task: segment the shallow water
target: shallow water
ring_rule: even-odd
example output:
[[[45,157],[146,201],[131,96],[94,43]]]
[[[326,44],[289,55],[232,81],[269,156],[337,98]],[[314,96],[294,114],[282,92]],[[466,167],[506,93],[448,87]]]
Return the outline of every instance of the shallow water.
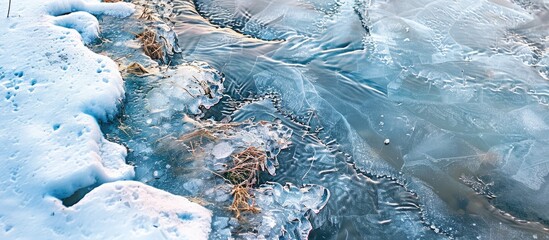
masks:
[[[278,121],[293,130],[292,146],[278,155],[279,168],[275,177],[265,176],[262,180],[297,184],[318,184],[330,190],[331,196],[326,207],[314,218],[310,239],[420,239],[457,238],[504,239],[549,238],[548,183],[549,101],[549,40],[548,3],[541,1],[436,1],[318,0],[299,1],[281,0],[248,1],[244,0],[172,0],[157,9],[174,26],[182,52],[171,64],[176,65],[189,61],[205,61],[224,76],[225,97],[206,114],[206,118],[227,119],[237,122],[248,120]],[[157,155],[154,161],[130,153],[129,160],[137,164],[138,178],[150,178],[151,162],[162,168],[170,156]],[[169,174],[153,185],[179,194],[190,195]],[[126,111],[139,113],[140,99],[128,99]],[[129,89],[151,88],[146,82],[132,82]],[[176,126],[158,128],[158,137]],[[222,228],[214,226],[213,239]]]

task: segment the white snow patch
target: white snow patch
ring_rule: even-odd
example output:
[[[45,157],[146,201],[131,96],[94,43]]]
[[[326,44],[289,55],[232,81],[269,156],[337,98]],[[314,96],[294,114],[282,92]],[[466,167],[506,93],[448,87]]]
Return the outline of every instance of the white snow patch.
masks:
[[[46,4],[46,8],[49,14],[56,16],[73,12],[82,11],[88,12],[95,15],[109,15],[117,17],[126,17],[131,15],[135,10],[132,4],[121,2],[113,3],[109,4],[105,4],[98,0],[59,0],[57,1],[51,1]]]
[[[102,135],[97,120],[106,120],[113,117],[124,95],[123,82],[116,64],[108,58],[94,53],[85,47],[82,41],[91,42],[99,36],[97,19],[92,15],[110,14],[116,16],[128,16],[134,11],[132,5],[125,3],[108,4],[93,0],[36,1],[22,0],[13,2],[11,17],[0,20],[0,122],[0,162],[0,239],[114,239],[118,238],[133,239],[185,238],[204,239],[210,230],[210,214],[207,210],[180,197],[174,196],[145,185],[131,182],[103,183],[134,178],[134,169],[125,163],[126,151],[124,147],[108,141]],[[68,208],[62,205],[60,199],[70,196],[80,188],[102,184],[86,196],[76,205]],[[0,9],[6,9],[6,2],[2,2]]]
[[[83,224],[83,228],[98,234],[93,236],[102,239],[110,239],[114,237],[129,239],[135,239],[134,237],[130,238],[128,232],[132,231],[135,237],[142,239],[207,239],[210,229],[211,213],[199,205],[191,202],[184,197],[173,195],[138,182],[128,181],[121,181],[102,185],[91,192],[81,201],[69,210],[67,216],[72,215]],[[108,214],[106,218],[96,218],[98,212]],[[110,231],[104,234],[105,229]]]
[[[60,16],[54,19],[54,23],[60,26],[73,29],[77,31],[81,36],[84,42],[84,43],[88,44],[99,38],[99,22],[94,16],[89,13],[85,12],[74,12],[69,14]]]

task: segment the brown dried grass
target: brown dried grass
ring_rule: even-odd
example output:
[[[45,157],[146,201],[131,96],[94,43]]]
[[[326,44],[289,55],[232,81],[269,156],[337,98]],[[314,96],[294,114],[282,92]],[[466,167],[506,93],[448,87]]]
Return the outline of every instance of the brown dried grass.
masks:
[[[239,153],[233,155],[233,166],[224,172],[227,180],[233,184],[233,191],[232,189],[233,201],[229,209],[229,210],[233,211],[238,219],[241,219],[241,213],[246,212],[257,213],[261,210],[253,205],[255,205],[254,197],[251,191],[255,184],[257,183],[259,171],[264,171],[267,157],[265,152],[255,147],[252,146]]]
[[[145,67],[140,64],[136,62],[133,62],[126,66],[127,67],[123,70],[127,73],[132,74],[139,76],[141,76],[146,75],[150,73]]]
[[[259,173],[266,170],[266,166],[267,156],[265,151],[253,146],[251,146],[238,153],[232,155],[232,163],[227,170],[220,172],[212,172],[232,185],[232,189],[231,193],[233,197],[232,202],[228,209],[234,213],[236,218],[242,221],[242,214],[246,212],[255,213],[261,212],[259,208],[255,206],[255,200],[252,191],[258,182]],[[223,132],[236,126],[242,125],[240,123],[228,123],[224,124],[216,124],[208,125],[179,137],[176,141],[187,142],[197,138],[205,138],[214,141],[219,140],[216,136],[216,132]]]
[[[142,33],[136,35],[137,39],[139,39],[143,45],[143,49],[146,55],[155,60],[160,60],[162,61],[164,56],[163,49],[163,44],[157,41],[157,36],[155,32],[149,29],[145,29]]]
[[[202,128],[189,133],[183,135],[178,138],[178,142],[179,141],[185,142],[198,137],[203,138],[203,137],[208,139],[211,140],[217,140],[217,137],[214,136],[211,131]]]
[[[234,155],[233,156],[233,167],[225,171],[226,176],[229,181],[236,186],[253,187],[257,183],[257,179],[259,171],[264,171],[267,158],[265,152],[257,148],[252,146],[247,148],[243,151]]]
[[[159,20],[158,18],[154,16],[154,10],[151,9],[145,6],[144,7],[141,14],[138,18],[147,21],[155,21]]]
[[[241,213],[246,212],[256,213],[260,212],[260,209],[254,206],[255,202],[253,196],[250,192],[251,188],[240,186],[235,186],[232,191],[233,201],[229,209],[234,212],[236,218],[241,219]]]

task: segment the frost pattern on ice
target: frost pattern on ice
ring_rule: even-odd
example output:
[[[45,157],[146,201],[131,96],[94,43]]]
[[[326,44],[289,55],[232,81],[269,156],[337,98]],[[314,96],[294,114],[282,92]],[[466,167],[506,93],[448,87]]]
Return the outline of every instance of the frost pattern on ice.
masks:
[[[176,25],[182,39],[184,53],[223,69],[227,77],[227,91],[236,98],[277,92],[282,100],[281,114],[310,121],[312,129],[322,129],[321,134],[353,157],[349,159],[357,168],[372,174],[406,179],[408,189],[418,194],[413,202],[421,212],[423,228],[413,224],[414,214],[408,215],[402,229],[392,228],[399,217],[391,212],[391,223],[380,217],[380,225],[366,225],[373,217],[356,216],[346,217],[344,207],[337,221],[334,213],[325,217],[336,224],[349,220],[333,229],[342,230],[337,237],[365,237],[379,234],[424,238],[422,228],[444,236],[469,238],[512,235],[518,238],[531,237],[530,230],[547,232],[548,228],[532,223],[542,218],[546,223],[548,214],[542,203],[549,192],[546,182],[548,171],[546,156],[549,91],[547,86],[548,60],[548,5],[546,0],[521,1],[469,0],[461,1],[431,0],[409,1],[379,0],[366,1],[342,0],[334,8],[318,7],[337,1],[314,0],[288,2],[284,0],[260,1],[196,1],[198,12],[210,21],[203,21],[185,4],[174,4],[186,11],[178,15]],[[493,180],[492,193],[497,197],[490,202],[458,178],[464,175],[471,178],[489,178]],[[334,192],[335,205],[354,206],[355,201],[345,202],[353,193]],[[261,117],[257,107],[243,116]],[[364,213],[379,206],[365,203]],[[292,6],[292,13],[281,15],[285,6]],[[324,162],[316,159],[310,166],[314,169]],[[216,29],[211,23],[237,30]],[[522,216],[515,217],[505,212],[510,209]],[[257,39],[272,40],[274,36],[284,42],[262,41]],[[209,55],[210,49],[216,49],[215,58]],[[310,111],[320,117],[308,119]],[[384,139],[392,139],[389,145],[383,145]],[[526,217],[530,222],[519,221],[520,217]],[[336,183],[343,184],[342,179],[332,179]],[[516,206],[533,205],[529,209]],[[328,202],[327,209],[336,208]],[[452,211],[468,213],[454,215]],[[303,26],[300,18],[307,19]],[[323,175],[317,182],[328,178]]]
[[[287,158],[290,166],[277,178],[319,183],[335,192],[316,223],[327,231],[313,234],[330,234],[334,237],[427,238],[447,237],[466,238],[488,237],[519,238],[531,237],[530,229],[546,231],[538,225],[522,221],[499,209],[510,208],[534,221],[540,218],[549,219],[544,198],[549,191],[543,182],[546,169],[542,155],[546,140],[547,72],[547,23],[542,1],[401,1],[387,0],[357,1],[353,0],[257,1],[165,1],[165,16],[175,20],[185,58],[207,61],[226,75],[227,95],[239,99],[257,99],[274,92],[280,96],[282,106],[272,110],[259,101],[235,116],[233,106],[224,106],[224,114],[236,119],[282,119],[297,129],[296,134],[306,139],[317,133],[323,140],[297,149],[295,154]],[[471,182],[462,180],[462,175],[469,179],[492,178],[496,209]],[[166,120],[161,126],[153,125],[158,132],[150,131],[152,138],[173,133],[175,128]],[[159,169],[153,176],[169,179],[174,165],[149,164]],[[206,184],[198,177],[182,187],[193,193]],[[215,220],[213,228],[227,230],[233,222],[227,219],[228,227]],[[135,144],[146,154],[155,150]],[[308,123],[305,129],[289,119]],[[309,142],[293,137],[297,145]],[[198,15],[193,3],[208,21]],[[391,139],[390,145],[383,145],[384,139]],[[262,41],[282,38],[286,41]],[[178,185],[165,188],[180,190]],[[525,5],[540,9],[531,11]],[[519,208],[527,203],[532,208]],[[211,23],[228,27],[219,28]],[[291,12],[284,11],[290,5]]]

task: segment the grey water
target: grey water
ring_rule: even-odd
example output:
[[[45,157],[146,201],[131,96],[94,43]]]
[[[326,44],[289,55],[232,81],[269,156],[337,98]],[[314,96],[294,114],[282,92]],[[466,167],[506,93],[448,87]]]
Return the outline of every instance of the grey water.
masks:
[[[312,218],[313,231],[308,236],[312,239],[549,239],[549,186],[547,182],[549,171],[549,20],[549,5],[548,1],[468,0],[457,1],[443,0],[386,1],[378,0],[173,0],[158,8],[177,34],[181,53],[171,65],[192,61],[204,61],[223,75],[226,96],[205,115],[214,119],[278,121],[293,130],[292,146],[278,155],[279,168],[275,177],[265,176],[265,180],[299,185],[318,184],[332,192],[325,209]],[[150,183],[176,193],[180,187],[167,176],[161,183]],[[148,88],[147,83],[132,82],[132,89]],[[139,176],[151,172],[136,165]],[[141,161],[138,156],[130,154],[130,161]],[[165,165],[160,157],[154,160],[159,165]],[[222,228],[214,226],[214,233]]]

